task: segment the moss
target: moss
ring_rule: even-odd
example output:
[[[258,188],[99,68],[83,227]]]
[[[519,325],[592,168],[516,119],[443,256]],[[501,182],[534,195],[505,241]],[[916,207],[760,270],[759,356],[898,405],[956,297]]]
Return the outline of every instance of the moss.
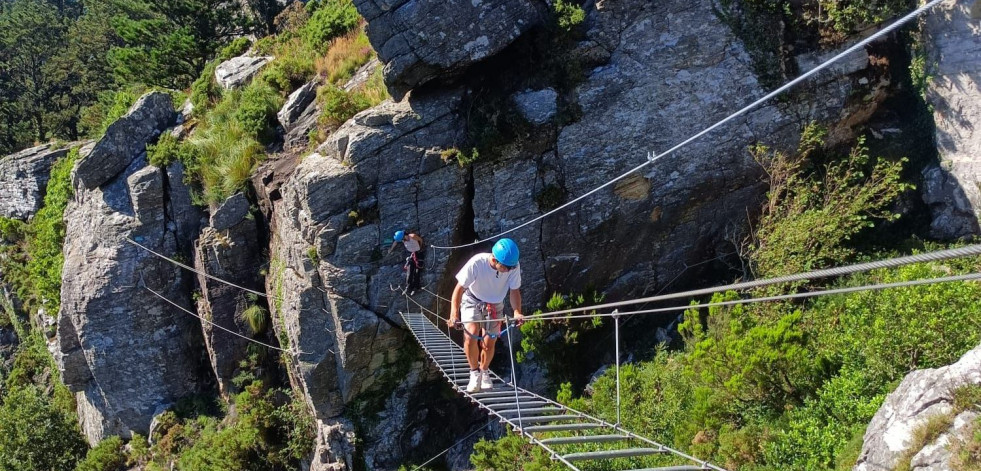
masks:
[[[952,426],[954,417],[953,413],[941,414],[930,417],[926,422],[920,425],[913,431],[910,444],[899,458],[893,471],[911,471],[911,459],[927,445],[935,441],[938,437]]]
[[[551,210],[561,205],[565,200],[566,196],[566,192],[561,186],[554,184],[548,184],[535,196],[535,200],[540,210],[546,212]]]

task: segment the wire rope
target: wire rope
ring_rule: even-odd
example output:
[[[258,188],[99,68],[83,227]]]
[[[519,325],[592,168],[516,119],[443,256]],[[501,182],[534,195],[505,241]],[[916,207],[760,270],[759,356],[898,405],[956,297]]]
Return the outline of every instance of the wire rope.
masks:
[[[944,0],[933,0],[915,10],[879,31],[845,50],[752,103],[665,151],[656,155],[649,155],[646,161],[605,183],[547,212],[521,224],[492,236],[466,244],[446,246],[430,245],[436,249],[453,250],[473,246],[501,237],[552,215],[606,188],[683,147],[738,117],[752,110],[767,101],[790,89],[821,71],[828,68],[834,63],[887,34],[917,17]]]

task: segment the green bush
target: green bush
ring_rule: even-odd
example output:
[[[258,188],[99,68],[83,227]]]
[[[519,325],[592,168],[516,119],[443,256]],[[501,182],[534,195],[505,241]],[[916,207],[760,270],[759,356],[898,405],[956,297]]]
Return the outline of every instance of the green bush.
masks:
[[[217,60],[219,62],[223,62],[243,54],[248,50],[251,45],[251,41],[245,37],[240,37],[235,39],[220,51]]]
[[[156,144],[147,145],[147,155],[149,164],[162,168],[165,168],[173,162],[178,161],[186,162],[194,158],[188,154],[192,151],[169,132],[161,135]]]
[[[276,91],[267,85],[259,83],[252,83],[243,91],[234,119],[238,122],[245,133],[261,142],[269,142],[274,136],[275,132],[276,114],[281,104],[281,100]]]
[[[222,89],[217,83],[214,77],[215,72],[218,62],[214,61],[207,64],[202,71],[200,76],[192,83],[190,99],[193,106],[193,114],[199,117],[204,115],[222,96]]]
[[[87,447],[73,418],[57,407],[47,398],[42,391],[32,386],[14,388],[7,392],[0,407],[0,471],[43,471],[73,469],[76,463],[86,454]]]
[[[272,53],[276,58],[262,70],[256,80],[267,84],[281,94],[285,96],[309,81],[315,75],[315,62],[320,54],[313,48],[299,38],[294,38],[285,42],[280,42]]]
[[[555,0],[552,5],[556,18],[556,23],[561,30],[569,32],[581,24],[582,24],[585,18],[585,13],[581,6],[573,0],[568,1],[560,0]]]
[[[170,441],[182,441],[189,444],[181,450],[177,460],[179,469],[190,469],[203,471],[236,469],[243,470],[298,469],[300,460],[312,451],[315,439],[313,424],[301,401],[296,398],[281,404],[281,393],[275,390],[266,390],[261,382],[254,381],[234,398],[235,415],[221,422],[210,418],[202,418],[170,426]],[[166,460],[166,456],[158,454],[156,460]]]
[[[517,362],[524,362],[531,354],[546,367],[552,385],[572,381],[580,382],[582,379],[575,373],[581,363],[579,355],[588,354],[583,347],[589,343],[582,344],[581,340],[599,329],[603,324],[601,317],[571,319],[572,313],[546,322],[526,322],[521,327],[521,349],[516,352]],[[546,311],[554,311],[600,303],[603,299],[602,293],[590,291],[584,294],[566,295],[554,293],[546,305]]]
[[[318,89],[317,99],[321,105],[322,113],[318,121],[322,128],[335,129],[359,112],[373,105],[370,100],[358,93],[349,93],[337,86],[329,84],[323,86]]]
[[[902,181],[902,168],[906,160],[891,162],[870,158],[861,137],[847,156],[821,155],[825,130],[812,124],[805,132],[796,158],[772,152],[763,145],[752,149],[754,156],[768,172],[770,189],[748,253],[758,277],[771,277],[817,269],[849,260],[855,252],[848,242],[864,229],[873,227],[876,220],[894,220],[897,216],[887,208],[902,193],[914,187]],[[807,165],[820,156],[831,162],[809,171]]]
[[[302,29],[302,35],[305,41],[315,49],[322,53],[326,51],[330,41],[335,38],[345,34],[359,24],[361,18],[351,0],[318,0],[307,3],[308,11],[312,11],[310,18]]]
[[[126,464],[126,457],[123,448],[123,442],[121,438],[117,436],[112,436],[102,441],[94,448],[89,450],[84,460],[80,461],[75,469],[78,471],[114,471],[121,470]]]

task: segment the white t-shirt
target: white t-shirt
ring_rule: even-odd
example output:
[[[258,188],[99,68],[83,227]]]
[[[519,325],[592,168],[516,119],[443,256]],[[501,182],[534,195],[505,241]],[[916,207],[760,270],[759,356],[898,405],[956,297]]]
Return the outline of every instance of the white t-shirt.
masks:
[[[421,246],[419,242],[406,236],[403,240],[403,243],[406,250],[410,252],[416,252],[420,250]]]
[[[460,285],[469,290],[475,296],[485,303],[501,303],[511,290],[519,289],[521,284],[520,265],[505,273],[499,272],[489,265],[493,255],[489,253],[481,253],[472,257],[457,274],[456,278]]]

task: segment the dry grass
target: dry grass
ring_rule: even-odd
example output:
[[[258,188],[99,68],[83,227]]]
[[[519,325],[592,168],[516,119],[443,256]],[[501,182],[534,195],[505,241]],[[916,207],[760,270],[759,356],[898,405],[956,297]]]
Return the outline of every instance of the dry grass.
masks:
[[[906,449],[900,457],[894,470],[897,471],[910,471],[912,458],[927,445],[935,441],[941,434],[950,429],[953,423],[954,413],[948,413],[932,416],[924,423],[919,426],[913,431],[911,443]]]
[[[341,85],[352,77],[359,67],[370,61],[375,54],[365,33],[363,23],[347,34],[332,41],[326,55],[318,58],[315,64],[316,73],[328,83]]]

